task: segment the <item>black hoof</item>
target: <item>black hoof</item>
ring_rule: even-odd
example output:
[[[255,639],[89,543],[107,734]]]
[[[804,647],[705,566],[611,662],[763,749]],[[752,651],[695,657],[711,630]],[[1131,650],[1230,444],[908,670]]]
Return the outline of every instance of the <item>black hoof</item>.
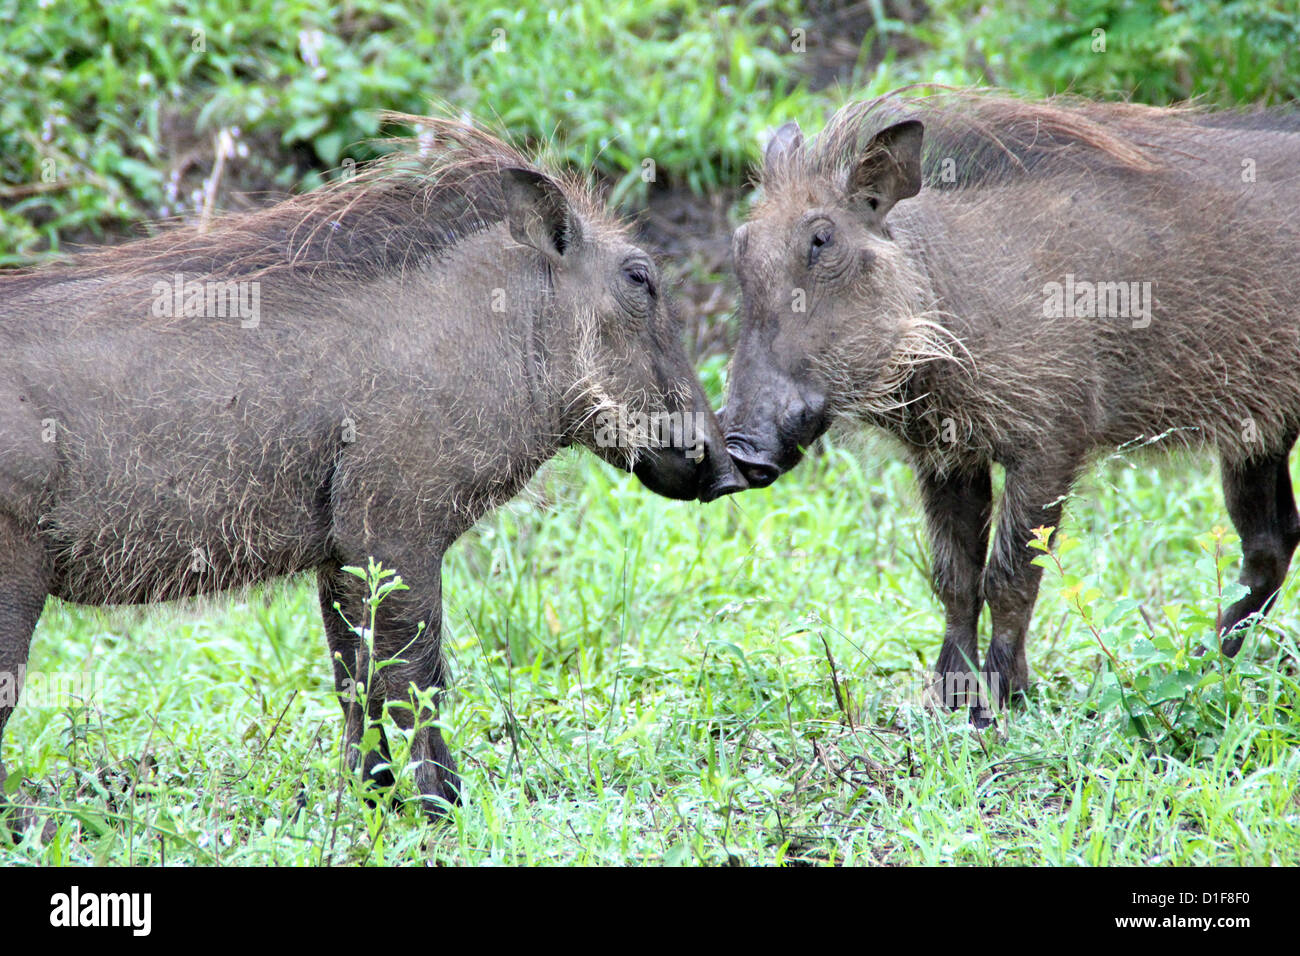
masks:
[[[1244,643],[1247,628],[1240,627],[1230,631],[1219,633],[1220,648],[1225,657],[1234,658],[1239,652]],[[1199,645],[1191,651],[1192,658],[1203,658],[1206,654],[1208,648],[1204,645]]]
[[[931,695],[950,710],[956,710],[972,704],[979,695],[979,676],[978,660],[970,660],[956,647],[945,644],[941,649],[935,668],[931,690]]]

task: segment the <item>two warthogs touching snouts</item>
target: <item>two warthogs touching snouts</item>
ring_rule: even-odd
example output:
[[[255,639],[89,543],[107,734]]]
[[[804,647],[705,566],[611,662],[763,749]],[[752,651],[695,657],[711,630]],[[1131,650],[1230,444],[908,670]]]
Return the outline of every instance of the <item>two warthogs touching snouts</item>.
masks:
[[[983,721],[1027,685],[1026,639],[1039,581],[1033,529],[1059,526],[1063,502],[1092,453],[1115,448],[1211,445],[1221,456],[1226,507],[1243,541],[1245,594],[1222,613],[1223,650],[1236,654],[1247,623],[1270,608],[1300,536],[1287,463],[1300,423],[1300,121],[1288,111],[1241,114],[951,92],[886,97],[842,108],[811,142],[791,122],[767,143],[755,199],[732,244],[742,304],[725,410],[716,418],[688,360],[655,262],[579,180],[554,174],[487,133],[457,122],[424,118],[419,149],[400,150],[345,182],[268,207],[0,279],[0,673],[21,673],[47,596],[88,604],[157,603],[313,570],[344,716],[347,756],[377,787],[393,784],[387,738],[361,754],[363,731],[388,712],[411,736],[415,782],[431,813],[457,801],[461,784],[434,717],[447,677],[441,649],[441,558],[454,541],[566,446],[584,446],[663,496],[704,501],[776,481],[836,421],[874,426],[894,438],[914,469],[930,531],[934,586],[947,614],[934,685],[948,706],[971,706]],[[367,641],[353,625],[365,619],[365,582],[342,570],[375,559],[400,572],[407,589],[387,594]],[[977,625],[987,603],[993,629],[981,662]],[[231,315],[211,315],[206,293],[217,284]],[[995,463],[1006,475],[996,522],[991,481]],[[0,733],[14,707],[0,699]]]

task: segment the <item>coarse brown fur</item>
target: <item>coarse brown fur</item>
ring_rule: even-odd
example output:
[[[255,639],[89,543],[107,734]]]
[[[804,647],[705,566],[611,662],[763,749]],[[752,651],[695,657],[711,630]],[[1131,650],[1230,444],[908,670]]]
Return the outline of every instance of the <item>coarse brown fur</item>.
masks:
[[[0,675],[22,674],[33,629],[47,595],[90,604],[159,602],[315,569],[353,763],[365,724],[354,686],[372,670],[354,626],[366,620],[363,585],[340,569],[376,558],[401,574],[409,590],[391,593],[380,608],[374,641],[376,657],[403,661],[379,672],[368,692],[370,714],[447,683],[440,647],[440,565],[445,550],[486,511],[513,496],[558,448],[581,444],[670,497],[708,499],[739,487],[715,420],[682,348],[675,316],[661,293],[654,264],[580,181],[551,175],[516,150],[482,130],[448,120],[406,117],[424,129],[420,139],[343,183],[252,213],[219,220],[206,235],[190,228],[80,257],[70,263],[0,280]],[[431,809],[458,796],[452,758],[426,711],[412,746],[416,781]],[[622,423],[598,433],[601,412],[616,408],[688,415],[700,428],[676,448]],[[255,307],[230,316],[210,291],[238,281]],[[368,776],[386,784],[387,743],[364,756]],[[413,727],[419,706],[393,710],[402,727]],[[0,699],[0,733],[14,703]],[[199,290],[192,311],[184,290]]]
[[[1224,648],[1235,654],[1242,624],[1271,605],[1300,534],[1286,461],[1300,425],[1300,226],[1300,123],[1294,110],[1229,113],[1058,98],[1037,103],[985,91],[932,90],[926,96],[892,95],[841,109],[811,144],[789,123],[768,146],[752,216],[737,232],[734,252],[743,292],[742,327],[724,424],[730,448],[752,485],[772,481],[837,417],[880,426],[900,440],[915,466],[931,528],[936,589],[949,611],[937,672],[950,687],[977,671],[979,607],[990,604],[994,629],[982,677],[1000,698],[1026,686],[1025,638],[1040,573],[1027,546],[1035,526],[1058,526],[1062,502],[1088,456],[1102,449],[1210,445],[1222,456],[1227,503],[1246,550],[1243,581],[1251,590],[1223,616]],[[1007,471],[992,554],[987,553],[993,515],[989,469],[996,462]]]

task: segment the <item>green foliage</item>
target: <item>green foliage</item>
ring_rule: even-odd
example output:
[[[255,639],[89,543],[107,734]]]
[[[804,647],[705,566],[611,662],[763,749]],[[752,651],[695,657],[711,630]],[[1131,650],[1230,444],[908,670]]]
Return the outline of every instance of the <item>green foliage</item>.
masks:
[[[22,262],[72,236],[83,240],[111,227],[193,211],[193,170],[207,174],[219,132],[239,132],[239,168],[251,189],[310,187],[344,160],[369,158],[383,108],[423,114],[437,101],[500,125],[526,144],[552,143],[558,159],[608,177],[615,201],[636,205],[647,197],[648,179],[701,192],[743,184],[761,130],[795,116],[812,125],[846,96],[870,96],[907,81],[990,82],[1031,93],[1072,90],[1163,103],[1196,95],[1227,104],[1300,97],[1300,6],[1243,0],[1018,0],[992,6],[973,0],[937,0],[928,18],[913,27],[879,14],[867,38],[886,42],[885,60],[868,73],[861,57],[848,90],[808,93],[789,31],[798,25],[824,44],[817,19],[795,0],[716,6],[692,0],[551,0],[512,8],[487,0],[417,4],[395,0],[220,0],[96,2],[89,0],[0,0],[0,82],[0,265]],[[917,56],[899,60],[890,44],[902,39],[923,44]],[[1105,29],[1106,51],[1093,53],[1093,29]]]
[[[41,4],[0,0],[0,18],[15,25],[0,35],[0,75],[7,88],[0,115],[0,196],[11,200],[0,213],[0,263],[18,261],[43,241],[57,249],[61,235],[178,211],[186,198],[170,194],[163,142],[179,129],[197,133],[200,152],[211,156],[210,140],[220,130],[238,129],[258,160],[275,166],[276,182],[287,189],[301,177],[284,159],[304,154],[316,170],[337,166],[345,157],[368,158],[383,108],[423,114],[438,100],[504,127],[524,143],[554,142],[558,160],[597,169],[615,181],[615,200],[640,200],[647,189],[645,160],[654,161],[654,179],[704,190],[743,180],[758,133],[770,123],[817,109],[798,86],[785,26],[799,5],[776,0],[739,7],[716,7],[687,0],[547,2],[511,9],[490,1],[414,4],[377,0],[314,0],[91,3],[87,0],[56,0]]]
[[[981,82],[1039,94],[1070,91],[1095,96],[1123,96],[1158,106],[1198,96],[1224,106],[1256,102],[1280,102],[1300,98],[1300,5],[1295,1],[1221,0],[1016,0],[992,5],[976,0],[938,0],[931,21],[922,28],[935,48],[930,64],[960,82]]]
[[[1151,753],[1191,757],[1212,755],[1228,746],[1243,769],[1269,763],[1280,751],[1300,746],[1300,725],[1290,719],[1300,705],[1300,686],[1292,669],[1297,656],[1294,637],[1275,632],[1288,655],[1271,661],[1225,657],[1215,636],[1222,609],[1249,591],[1242,584],[1225,584],[1237,562],[1236,537],[1219,527],[1197,539],[1203,558],[1197,564],[1203,580],[1213,581],[1212,602],[1163,605],[1159,619],[1151,617],[1136,598],[1124,597],[1106,601],[1102,587],[1068,570],[1062,558],[1081,544],[1079,539],[1040,528],[1030,546],[1046,553],[1033,561],[1058,573],[1063,598],[1089,631],[1108,662],[1093,698],[1097,711],[1121,715],[1125,731],[1149,745]],[[1263,633],[1249,635],[1247,640],[1265,640]]]

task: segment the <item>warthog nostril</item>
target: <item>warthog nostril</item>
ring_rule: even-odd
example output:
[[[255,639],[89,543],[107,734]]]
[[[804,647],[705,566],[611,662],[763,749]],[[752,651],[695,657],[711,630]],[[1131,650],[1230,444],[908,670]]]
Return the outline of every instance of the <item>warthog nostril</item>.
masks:
[[[760,488],[772,484],[782,472],[779,466],[741,444],[736,442],[728,442],[728,450],[734,464],[751,488]]]
[[[773,465],[760,463],[737,463],[741,472],[745,477],[751,487],[760,488],[772,484],[780,474],[779,469]]]
[[[699,472],[699,500],[709,502],[725,495],[745,490],[748,486],[744,477],[737,469],[735,463],[725,447],[720,441],[704,441],[705,457],[701,464]]]
[[[701,491],[700,500],[706,503],[727,495],[746,490],[749,486],[744,477],[739,471],[734,471]]]

